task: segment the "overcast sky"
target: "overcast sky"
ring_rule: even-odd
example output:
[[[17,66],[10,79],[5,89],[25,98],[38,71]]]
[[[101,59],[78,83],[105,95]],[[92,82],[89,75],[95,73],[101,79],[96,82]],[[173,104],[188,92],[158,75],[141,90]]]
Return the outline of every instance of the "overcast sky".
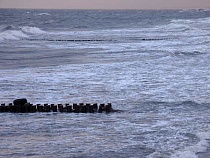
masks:
[[[196,9],[200,8],[209,9],[210,7],[210,0],[0,0],[0,8],[36,8],[57,9]]]

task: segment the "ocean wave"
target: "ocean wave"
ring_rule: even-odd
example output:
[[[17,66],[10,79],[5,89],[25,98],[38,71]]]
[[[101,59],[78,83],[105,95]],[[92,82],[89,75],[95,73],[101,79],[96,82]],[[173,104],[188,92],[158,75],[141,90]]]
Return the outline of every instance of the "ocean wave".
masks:
[[[1,33],[0,34],[0,41],[7,40],[17,40],[21,38],[27,38],[28,36],[21,31],[17,30],[9,30],[5,31]]]
[[[40,16],[45,15],[50,16],[52,14],[46,13],[38,13],[40,14],[36,14]]]
[[[156,26],[156,27],[148,29],[151,31],[149,32],[158,33],[162,32],[161,33],[163,36],[163,34],[172,36],[177,35],[175,36],[183,38],[186,37],[197,37],[204,36],[209,33],[209,30],[210,18],[200,18],[196,19],[175,19],[171,20],[168,24]]]
[[[31,35],[42,34],[46,32],[40,29],[41,28],[33,27],[26,26],[22,27],[18,27],[11,25],[6,26],[2,27],[0,34],[0,41],[7,40],[18,40],[22,38],[27,38]]]
[[[21,27],[21,29],[24,33],[31,34],[42,34],[46,32],[42,30],[39,28],[35,27],[23,26],[25,27]]]
[[[204,24],[210,24],[210,17],[206,17],[206,18],[191,19],[175,19],[171,20],[170,24],[180,24],[185,25],[189,27],[195,26],[193,27],[198,26],[199,28],[200,24],[206,23]]]
[[[158,31],[163,31],[164,29],[164,32],[174,32],[172,33],[177,32],[182,32],[187,31],[191,29],[191,25],[190,27],[187,23],[184,22],[186,21],[180,20],[173,20],[168,24],[164,25],[160,25],[154,28],[154,29]]]
[[[12,25],[7,25],[9,26],[2,26],[1,28],[1,32],[3,32],[9,30],[18,30],[18,28]]]

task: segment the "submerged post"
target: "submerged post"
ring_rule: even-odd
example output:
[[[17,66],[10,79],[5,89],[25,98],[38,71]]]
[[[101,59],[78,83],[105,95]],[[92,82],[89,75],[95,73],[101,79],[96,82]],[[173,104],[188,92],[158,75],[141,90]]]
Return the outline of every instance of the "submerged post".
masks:
[[[46,104],[44,104],[45,113],[46,112],[50,112],[51,110],[51,109],[50,105]]]
[[[37,104],[37,111],[39,112],[43,112],[44,110],[42,105],[41,104]]]
[[[9,103],[9,111],[11,112],[15,112],[15,109],[13,104],[11,103]]]
[[[37,108],[36,105],[31,104],[30,107],[30,112],[32,113],[37,112]]]
[[[76,104],[74,104],[74,111],[75,113],[79,113],[80,111],[80,106]]]
[[[59,112],[63,112],[63,105],[62,104],[58,104],[58,106]]]
[[[101,113],[103,112],[101,111],[104,111],[105,104],[101,104],[100,103],[98,112]]]
[[[52,108],[53,112],[57,112],[57,105],[54,105],[54,103]]]
[[[5,112],[5,103],[3,103],[2,105],[1,103],[0,112]]]
[[[68,113],[72,112],[72,106],[68,104],[66,104],[66,110]]]
[[[94,106],[92,105],[90,105],[89,110],[90,113],[94,113]]]

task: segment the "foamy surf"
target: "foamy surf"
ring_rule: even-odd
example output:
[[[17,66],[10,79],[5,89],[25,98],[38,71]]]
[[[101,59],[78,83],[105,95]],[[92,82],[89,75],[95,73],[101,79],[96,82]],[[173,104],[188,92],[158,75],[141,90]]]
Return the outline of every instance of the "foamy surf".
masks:
[[[208,147],[209,149],[209,145],[210,133],[208,132],[200,132],[195,135],[201,140],[198,143],[192,146],[185,147],[184,149],[180,150],[173,154],[172,154],[171,158],[198,158],[198,155],[196,154],[201,153],[207,151]]]
[[[28,38],[31,36],[29,35],[34,35],[43,34],[46,32],[41,29],[36,27],[25,26],[21,27],[16,27],[12,25],[8,25],[10,26],[3,27],[1,30],[0,35],[0,41],[7,40],[19,40],[23,38]]]
[[[25,27],[20,27],[22,31],[23,32],[27,34],[42,34],[46,32],[41,29],[36,27],[23,26]]]
[[[21,31],[15,30],[8,30],[6,31],[5,31],[1,33],[0,34],[0,41],[7,40],[18,40],[22,38],[25,38],[30,37]]]
[[[52,114],[10,114],[0,113],[0,126],[6,128],[0,128],[1,148],[0,157],[8,158],[29,156],[40,157],[86,157],[91,158],[98,157],[102,158],[113,157],[156,158],[161,157],[167,158],[182,157],[195,157],[201,152],[205,152],[209,147],[207,142],[209,138],[210,88],[210,68],[209,61],[210,57],[209,32],[210,24],[207,12],[188,11],[184,12],[174,11],[114,11],[53,10],[0,10],[0,34],[6,36],[0,44],[0,97],[1,103],[9,103],[17,98],[27,98],[29,102],[36,104],[55,103],[101,103],[112,102],[114,107],[124,112],[105,115],[96,114],[92,115],[70,115],[62,113]],[[48,13],[51,15],[37,15],[41,13]]]

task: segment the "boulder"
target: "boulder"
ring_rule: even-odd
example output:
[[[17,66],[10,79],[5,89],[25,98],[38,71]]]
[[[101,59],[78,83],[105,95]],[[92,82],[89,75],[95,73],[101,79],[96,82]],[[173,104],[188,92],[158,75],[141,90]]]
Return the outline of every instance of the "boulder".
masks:
[[[23,105],[27,103],[27,99],[26,98],[23,98],[19,99],[15,99],[13,102],[14,106],[22,106],[20,107],[25,106]]]

